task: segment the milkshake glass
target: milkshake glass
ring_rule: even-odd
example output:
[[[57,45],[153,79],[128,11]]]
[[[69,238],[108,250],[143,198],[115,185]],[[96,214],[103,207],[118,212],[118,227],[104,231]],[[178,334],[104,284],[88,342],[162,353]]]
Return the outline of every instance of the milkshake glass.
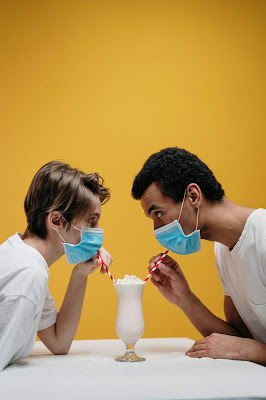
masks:
[[[142,307],[142,299],[145,282],[134,276],[125,275],[125,279],[118,279],[114,285],[117,293],[118,301],[118,306],[116,324],[116,331],[118,336],[126,344],[126,352],[123,356],[116,359],[116,361],[131,362],[143,361],[146,359],[136,355],[134,349],[135,344],[141,337],[144,331],[144,323]]]

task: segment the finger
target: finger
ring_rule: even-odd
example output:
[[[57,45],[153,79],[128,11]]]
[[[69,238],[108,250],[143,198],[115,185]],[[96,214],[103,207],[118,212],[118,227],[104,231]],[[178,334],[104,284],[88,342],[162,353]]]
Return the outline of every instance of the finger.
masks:
[[[108,258],[107,259],[106,255],[100,255],[101,259],[105,266],[106,265],[108,269],[110,265]]]
[[[202,344],[206,344],[206,342],[205,338],[200,340],[194,342],[194,343],[189,351],[193,348],[194,348],[194,346]]]
[[[158,288],[159,286],[159,282],[155,281],[152,277],[151,280],[152,284]]]
[[[206,341],[206,338],[199,340],[194,343],[194,345],[197,344],[203,344],[204,343],[205,345]]]
[[[152,273],[158,275],[162,280],[164,276],[165,278],[165,274],[161,272],[157,267],[156,270]]]
[[[96,269],[97,268],[101,265],[101,262],[98,258],[97,260],[97,256],[95,256],[90,259],[86,261],[83,262],[86,263],[90,263],[94,264],[92,266],[93,269],[95,265]]]
[[[204,350],[197,350],[199,351],[191,352],[192,353],[187,352],[186,355],[192,358],[198,358],[207,357],[206,351]]]
[[[91,264],[90,269],[90,273],[92,273],[96,271],[101,265],[101,262],[98,260],[92,260],[85,262],[86,264],[90,263]]]
[[[158,282],[161,281],[161,277],[155,272],[154,274],[153,272],[153,279]]]
[[[151,270],[155,265],[155,263],[151,263],[148,267],[148,268],[149,273]]]
[[[163,275],[161,279],[161,282],[160,282],[164,287],[165,285],[165,284],[167,277],[166,275]]]
[[[166,286],[166,282],[165,278],[167,277],[164,277],[162,281],[158,282],[159,283],[158,287],[160,290],[164,290]]]
[[[152,263],[156,264],[157,261],[161,258],[163,253],[158,254],[157,256],[153,256],[150,260],[149,263],[151,264]]]
[[[169,264],[173,264],[177,265],[176,264],[178,265],[177,261],[175,260],[171,257],[167,255],[163,258],[163,263],[167,265]]]
[[[166,277],[166,275],[162,274],[158,269],[153,273],[152,277],[153,276],[156,281],[162,284],[164,281]]]
[[[148,268],[148,271],[151,272],[151,271],[156,265],[156,263],[151,263]],[[158,271],[157,266],[155,270],[156,271]]]
[[[93,259],[94,267],[96,269],[101,265],[102,265],[100,260],[98,259],[94,260]]]
[[[100,270],[101,273],[104,274],[106,273],[106,269],[102,266]]]
[[[99,254],[100,259],[99,257],[99,260],[101,262],[103,269],[104,267],[104,273],[105,271],[104,265],[107,266],[108,269],[109,265],[106,261],[105,263],[104,260]],[[97,257],[98,258],[97,254],[96,256],[93,257]]]
[[[167,255],[163,258],[164,265],[165,264],[173,264],[171,263],[177,264],[177,263],[174,259]],[[156,256],[155,256],[150,259],[150,263],[154,263],[154,264],[158,262],[160,258],[165,254],[163,253],[161,253]]]
[[[195,344],[185,353],[191,353],[199,350],[203,350],[206,349],[206,344]]]
[[[107,251],[105,248],[101,247],[98,252],[104,264],[109,268],[110,265],[112,261],[112,257],[111,256]]]
[[[103,258],[103,260],[106,266],[109,268],[111,264],[113,261],[113,259],[109,253],[106,255],[106,263]]]
[[[179,279],[179,273],[172,269],[168,267],[163,263],[162,263],[158,265],[158,269],[165,275],[168,276],[175,281]]]

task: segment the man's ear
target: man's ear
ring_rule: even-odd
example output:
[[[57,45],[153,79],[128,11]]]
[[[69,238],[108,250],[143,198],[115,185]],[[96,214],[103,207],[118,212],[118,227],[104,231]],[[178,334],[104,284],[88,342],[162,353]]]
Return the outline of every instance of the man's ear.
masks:
[[[202,193],[200,188],[196,183],[192,183],[188,185],[187,189],[187,193],[190,204],[195,208],[199,208],[202,202]]]
[[[53,230],[58,231],[60,226],[62,225],[61,218],[62,217],[60,213],[58,211],[54,211],[50,213],[49,213],[47,217],[47,220],[48,230],[49,228]]]

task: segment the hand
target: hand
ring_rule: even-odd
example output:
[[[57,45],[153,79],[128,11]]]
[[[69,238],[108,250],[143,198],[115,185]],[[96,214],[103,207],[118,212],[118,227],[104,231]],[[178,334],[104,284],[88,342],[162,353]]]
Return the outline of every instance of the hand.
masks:
[[[196,341],[192,347],[185,354],[190,357],[195,358],[207,357],[217,359],[246,360],[248,359],[245,355],[245,349],[250,347],[253,343],[252,342],[256,343],[254,340],[240,337],[216,333],[212,333],[212,334],[208,336],[201,340]]]
[[[185,297],[191,294],[191,292],[188,283],[185,278],[184,275],[177,262],[167,255],[159,265],[157,270],[153,274],[151,279],[152,283],[156,286],[164,297],[170,302],[176,305],[179,305],[180,301]],[[149,271],[153,268],[162,255],[161,253],[157,256],[151,258],[149,267]]]
[[[81,273],[86,277],[90,274],[92,273],[101,266],[101,261],[102,260],[98,259],[97,254],[91,259],[87,261],[83,262],[77,264],[74,269],[75,271],[79,271]],[[107,267],[109,268],[109,267],[113,260],[110,254],[109,254],[103,247],[99,249],[99,254],[101,258]],[[105,273],[105,270],[103,266],[101,268],[101,273]]]
[[[88,275],[92,273],[101,266],[101,261],[96,257],[98,256],[94,256],[93,258],[87,261],[76,264],[76,265],[73,270],[73,274],[74,272],[78,272],[80,276],[87,278]]]
[[[113,260],[113,259],[109,253],[102,247],[99,250],[99,254],[102,260],[109,270],[109,268],[110,266]],[[101,273],[105,273],[106,271],[104,267],[101,268]]]

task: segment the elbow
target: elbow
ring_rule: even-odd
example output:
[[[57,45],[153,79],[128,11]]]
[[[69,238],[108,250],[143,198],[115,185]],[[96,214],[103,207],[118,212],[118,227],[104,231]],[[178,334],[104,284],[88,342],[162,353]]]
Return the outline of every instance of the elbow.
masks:
[[[56,346],[51,348],[50,347],[50,351],[55,355],[67,355],[69,352],[70,346]]]
[[[64,350],[58,349],[60,350],[54,350],[51,352],[55,355],[67,355],[69,351],[70,350]]]

